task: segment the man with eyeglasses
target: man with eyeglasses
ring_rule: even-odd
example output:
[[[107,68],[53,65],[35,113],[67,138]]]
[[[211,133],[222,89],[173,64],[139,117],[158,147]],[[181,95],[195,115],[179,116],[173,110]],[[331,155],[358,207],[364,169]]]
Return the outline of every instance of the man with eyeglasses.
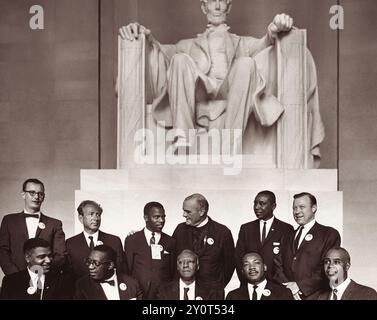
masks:
[[[323,266],[325,274],[329,281],[329,290],[322,292],[317,300],[377,300],[377,294],[375,290],[369,287],[357,283],[348,277],[348,271],[351,265],[350,262],[350,256],[346,249],[340,247],[329,249],[324,257],[323,262]]]
[[[27,264],[26,269],[5,276],[3,279],[0,296],[2,300],[56,300],[69,298],[69,293],[67,284],[62,273],[51,270],[52,254],[49,242],[43,239],[37,238],[32,238],[25,241],[23,246],[24,258]]]
[[[85,261],[89,274],[79,279],[76,284],[74,299],[77,300],[132,300],[141,299],[142,292],[137,280],[136,280],[125,274],[115,269],[116,253],[111,247],[104,245],[100,245],[95,247],[90,253],[89,256]]]
[[[44,185],[39,179],[28,179],[23,183],[21,196],[24,200],[24,210],[20,213],[16,213],[7,215],[3,218],[0,229],[0,265],[5,275],[11,274],[17,272],[26,268],[26,263],[23,252],[23,246],[25,241],[33,237],[44,239],[50,244],[52,252],[52,267],[57,270],[64,265],[66,257],[65,235],[62,228],[62,222],[57,219],[49,217],[41,212],[41,206],[45,198],[45,190]]]
[[[117,270],[126,272],[124,263],[123,262],[123,247],[120,238],[114,235],[106,233],[100,230],[101,220],[103,209],[99,204],[91,200],[86,200],[81,202],[77,209],[79,221],[83,224],[83,232],[68,239],[67,238],[66,244],[67,248],[70,272],[76,280],[85,275],[88,274],[88,269],[84,262],[84,259],[89,256],[91,250],[97,245],[104,244],[113,248],[117,254],[116,266]]]

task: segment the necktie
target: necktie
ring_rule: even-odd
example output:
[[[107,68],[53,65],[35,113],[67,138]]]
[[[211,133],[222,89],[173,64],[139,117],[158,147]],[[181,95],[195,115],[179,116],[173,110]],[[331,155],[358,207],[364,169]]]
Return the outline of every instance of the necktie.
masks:
[[[297,252],[299,246],[299,242],[302,232],[302,231],[304,228],[304,226],[300,226],[299,231],[295,239],[294,240],[294,248]]]
[[[29,214],[25,213],[23,214],[25,218],[34,218],[38,219],[39,217],[39,215],[37,214]]]
[[[94,245],[93,236],[88,236],[89,240],[90,238],[90,242],[89,246],[92,251],[94,249]]]
[[[252,296],[252,300],[258,300],[257,297],[257,291],[256,290],[258,286],[257,285],[253,285],[253,289],[254,289]]]
[[[113,280],[103,280],[105,281],[101,281],[101,283],[107,283],[112,286],[115,286],[115,281]]]
[[[331,300],[338,300],[338,295],[337,297],[338,290],[337,289],[333,289],[333,299]]]
[[[152,236],[150,240],[150,244],[153,245],[155,244],[155,232],[152,232]]]
[[[189,300],[188,295],[189,287],[185,287],[184,290],[184,300]]]
[[[266,221],[264,221],[264,223],[262,231],[262,235],[261,242],[263,243],[265,241],[266,237]]]

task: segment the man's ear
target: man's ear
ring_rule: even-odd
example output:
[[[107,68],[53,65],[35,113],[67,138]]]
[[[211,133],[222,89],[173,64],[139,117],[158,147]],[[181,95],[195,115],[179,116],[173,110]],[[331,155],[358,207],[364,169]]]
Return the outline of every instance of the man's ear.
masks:
[[[113,261],[110,261],[110,263],[108,269],[109,270],[113,270],[115,267],[115,265]]]
[[[227,13],[228,14],[229,14],[231,10],[232,4],[230,4],[232,3],[228,4]]]
[[[317,210],[317,205],[312,205],[312,210],[313,214],[315,214]]]
[[[267,266],[268,265],[264,264],[264,272],[267,272]]]
[[[207,15],[208,12],[206,3],[202,1],[201,4],[201,9],[204,14]]]
[[[347,271],[347,273],[350,267],[351,266],[349,262],[348,261],[345,265],[345,271]]]
[[[30,261],[30,254],[28,253],[26,253],[25,256],[24,256],[27,263],[28,265]]]
[[[149,221],[149,219],[148,215],[144,215],[143,218],[144,216],[144,220],[145,222]]]
[[[272,206],[272,210],[275,210],[276,208],[276,203],[275,203],[273,204],[272,204],[271,208]]]
[[[78,217],[79,220],[82,225],[83,223],[83,215],[79,214]]]
[[[22,197],[25,201],[26,196],[26,192],[22,191],[21,194]]]

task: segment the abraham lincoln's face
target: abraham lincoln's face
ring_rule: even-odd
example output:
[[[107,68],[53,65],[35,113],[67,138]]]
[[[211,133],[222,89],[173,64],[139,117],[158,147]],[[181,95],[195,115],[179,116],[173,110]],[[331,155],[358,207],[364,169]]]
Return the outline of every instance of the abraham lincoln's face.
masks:
[[[227,16],[230,10],[231,6],[231,1],[227,0],[206,0],[202,1],[202,9],[203,13],[207,16],[207,19],[208,23],[216,26],[226,22]]]

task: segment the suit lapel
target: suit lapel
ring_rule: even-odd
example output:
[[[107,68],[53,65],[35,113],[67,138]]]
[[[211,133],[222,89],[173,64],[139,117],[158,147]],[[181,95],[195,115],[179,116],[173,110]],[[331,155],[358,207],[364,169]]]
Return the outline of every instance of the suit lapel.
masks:
[[[210,60],[209,53],[209,46],[208,44],[207,33],[205,32],[201,34],[194,40],[197,45],[203,50],[206,55],[208,59],[209,60]]]
[[[351,281],[345,290],[341,298],[341,300],[349,300],[351,295],[352,295],[353,287],[354,289],[355,284],[353,280],[351,280]]]
[[[22,243],[28,239],[29,239],[29,236],[26,223],[26,219],[23,215],[23,212],[22,212],[17,216],[18,222],[17,220],[17,225],[21,228],[19,229],[23,237]]]
[[[318,225],[316,221],[315,223],[312,227],[306,234],[306,235],[299,246],[298,250],[297,248],[297,253],[309,244],[307,243],[311,241],[306,241],[305,239],[309,233],[310,234],[313,236],[314,239],[316,237],[316,233],[318,228]]]
[[[238,45],[239,45],[240,37],[234,34],[232,34],[228,32],[226,32],[225,43],[227,56],[228,66],[230,67],[235,57],[235,55]]]
[[[120,300],[128,300],[132,297],[130,297],[128,287],[126,287],[126,290],[121,290],[121,283],[127,286],[127,285],[126,281],[119,275],[117,274],[118,289]],[[122,289],[124,286],[122,285]]]
[[[267,242],[271,241],[270,240],[276,232],[275,230],[277,229],[278,223],[277,219],[275,217],[273,221],[273,222],[267,235],[265,240],[262,245],[263,247]]]
[[[47,228],[47,218],[41,211],[40,217],[40,221],[39,221],[35,236],[37,238],[39,237],[41,232],[46,228]],[[42,229],[39,227],[41,226],[44,225],[44,228]]]

